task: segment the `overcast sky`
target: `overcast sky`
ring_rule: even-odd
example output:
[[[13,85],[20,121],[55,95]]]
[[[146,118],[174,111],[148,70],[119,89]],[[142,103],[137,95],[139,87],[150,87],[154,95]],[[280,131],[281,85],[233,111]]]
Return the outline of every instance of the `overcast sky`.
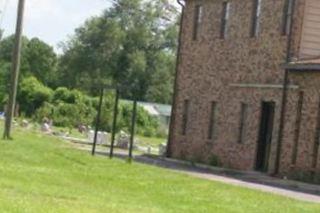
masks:
[[[24,34],[30,37],[38,37],[56,48],[58,43],[66,40],[68,36],[73,34],[75,28],[79,26],[89,17],[101,14],[104,9],[110,6],[110,1],[106,0],[26,0],[25,22],[24,27]],[[14,33],[15,28],[17,4],[18,0],[0,0],[0,10],[4,12],[2,22],[0,28],[5,29],[5,36]],[[7,1],[7,7],[5,7]]]

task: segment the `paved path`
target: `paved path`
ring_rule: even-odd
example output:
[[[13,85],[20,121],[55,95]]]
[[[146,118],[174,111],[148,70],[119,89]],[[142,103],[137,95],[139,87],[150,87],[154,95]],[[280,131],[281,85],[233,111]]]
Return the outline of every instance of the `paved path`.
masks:
[[[236,179],[223,176],[220,176],[212,174],[202,174],[195,172],[183,172],[193,176],[209,180],[222,182],[224,183],[243,187],[262,191],[271,193],[288,197],[299,200],[303,200],[304,201],[320,203],[320,196],[316,195],[299,192],[294,191],[286,189],[282,189],[277,187],[269,186],[261,184],[247,182]]]
[[[256,172],[246,172],[226,169],[211,167],[203,165],[192,165],[188,162],[162,158],[154,156],[136,155],[134,161],[141,163],[165,168],[187,174],[195,177],[224,183],[247,188],[253,189],[284,196],[299,200],[320,203],[320,185],[316,185],[293,181],[280,179],[268,176],[264,174]],[[121,158],[127,158],[127,151],[116,150],[115,156]],[[76,145],[75,147],[82,150],[89,151],[91,150],[91,146],[84,146],[86,145],[78,146]],[[101,149],[97,148],[97,154],[102,155],[107,155],[105,148]]]

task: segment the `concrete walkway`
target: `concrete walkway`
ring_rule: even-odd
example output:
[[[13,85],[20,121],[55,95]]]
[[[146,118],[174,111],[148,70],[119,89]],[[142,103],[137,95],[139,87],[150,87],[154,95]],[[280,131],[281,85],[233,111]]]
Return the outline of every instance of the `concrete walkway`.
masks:
[[[284,196],[295,199],[310,202],[320,203],[320,185],[309,184],[290,180],[285,180],[268,176],[262,173],[256,172],[246,172],[227,169],[212,167],[200,164],[192,164],[189,162],[163,158],[157,156],[139,155],[134,156],[134,161],[137,162],[150,165],[169,169],[175,171],[190,175],[191,176],[208,180],[216,181],[237,186],[243,187]],[[115,157],[124,159],[127,158],[127,151],[115,150]],[[108,155],[106,148],[97,148],[96,154],[106,156]],[[91,146],[82,145],[82,146],[75,145],[76,148],[87,151],[91,151]]]

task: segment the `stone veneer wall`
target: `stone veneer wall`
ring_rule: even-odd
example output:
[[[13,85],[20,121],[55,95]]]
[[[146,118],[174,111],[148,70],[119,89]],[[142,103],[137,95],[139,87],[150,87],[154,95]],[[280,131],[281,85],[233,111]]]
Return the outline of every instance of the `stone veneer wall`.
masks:
[[[260,122],[261,105],[262,101],[273,101],[276,105],[274,127],[269,164],[269,173],[273,172],[274,168],[279,125],[284,71],[280,66],[286,62],[287,42],[287,36],[282,36],[281,31],[283,11],[285,0],[262,0],[261,17],[261,30],[257,38],[250,38],[251,17],[252,9],[252,0],[230,0],[231,6],[227,38],[223,40],[219,38],[222,6],[223,0],[187,0],[182,29],[182,38],[180,58],[180,63],[178,67],[175,102],[169,147],[171,157],[205,162],[209,163],[211,156],[218,156],[223,166],[237,169],[248,170],[254,170]],[[283,153],[281,157],[281,173],[285,174],[292,170],[291,157],[295,127],[296,113],[300,90],[299,85],[305,84],[305,78],[298,78],[290,83],[288,102],[287,106],[283,145]],[[297,0],[294,20],[291,57],[298,56],[305,0]],[[203,20],[197,41],[192,40],[195,5],[199,3],[203,5]],[[248,115],[245,122],[246,128],[243,144],[237,143],[239,135],[241,103],[249,104]],[[212,101],[217,102],[216,137],[212,140],[207,139]],[[184,100],[189,100],[190,104],[186,137],[181,134],[183,108]],[[302,169],[308,169],[305,153],[310,151],[310,139],[304,141],[309,148],[300,148],[297,166]],[[304,129],[300,135],[308,135],[311,139],[311,133]],[[309,115],[313,115],[314,109],[306,109]],[[250,87],[254,84],[263,87]],[[312,130],[312,124],[308,124]]]

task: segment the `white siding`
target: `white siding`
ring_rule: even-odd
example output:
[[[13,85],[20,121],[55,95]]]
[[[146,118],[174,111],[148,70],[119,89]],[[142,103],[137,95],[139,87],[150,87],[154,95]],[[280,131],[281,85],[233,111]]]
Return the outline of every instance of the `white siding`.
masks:
[[[320,56],[320,0],[307,0],[305,11],[303,27],[303,31],[302,35],[300,53],[300,58],[313,58],[319,56]]]

